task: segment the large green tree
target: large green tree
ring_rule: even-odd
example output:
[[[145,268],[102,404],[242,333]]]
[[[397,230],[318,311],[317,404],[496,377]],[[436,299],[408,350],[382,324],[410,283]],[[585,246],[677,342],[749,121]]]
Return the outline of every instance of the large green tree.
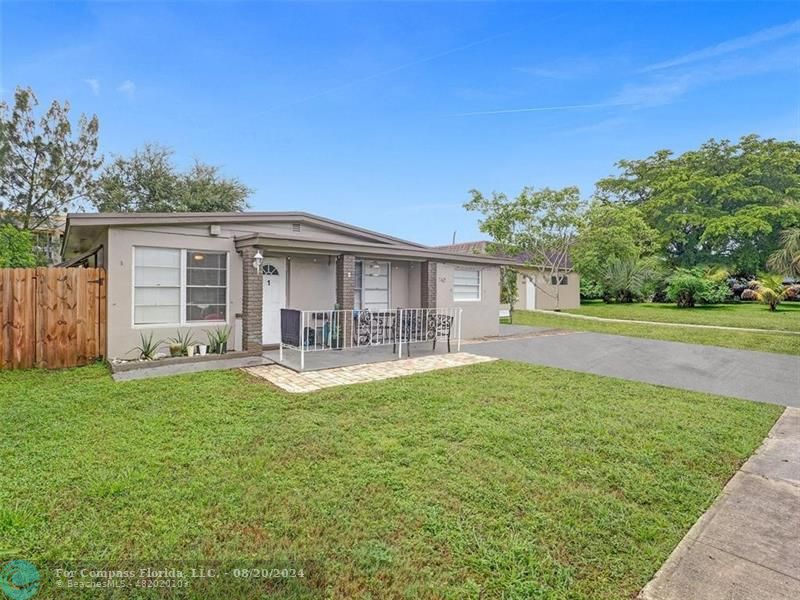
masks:
[[[183,172],[179,171],[173,163],[174,150],[150,143],[128,157],[117,157],[101,173],[91,194],[91,201],[99,212],[238,212],[247,208],[247,197],[253,192],[236,178],[229,178],[221,176],[219,167],[197,161],[191,168]]]
[[[70,104],[53,101],[47,111],[39,117],[35,114],[38,101],[31,88],[16,88],[13,107],[0,101],[0,208],[7,219],[22,229],[34,229],[49,222],[54,216],[64,212],[86,198],[94,173],[103,160],[97,155],[99,123],[96,116],[81,115],[75,132],[69,118]]]
[[[781,230],[800,224],[800,144],[793,141],[781,141],[749,135],[737,142],[709,140],[698,149],[676,156],[666,149],[642,160],[624,160],[617,163],[622,173],[597,182],[596,197],[607,202],[620,202],[637,208],[648,225],[659,232],[659,245],[666,258],[675,266],[689,267],[706,264],[721,264],[733,271],[753,273],[763,269],[769,255],[778,247]]]
[[[496,250],[510,256],[521,257],[528,265],[545,271],[548,280],[559,275],[569,264],[570,255],[584,207],[577,187],[568,187],[561,189],[544,188],[539,190],[526,186],[513,200],[502,193],[493,192],[489,197],[474,189],[470,191],[471,199],[464,205],[467,210],[482,213],[483,217],[479,222],[480,230],[490,236]],[[553,298],[557,310],[560,302],[560,286],[542,286],[538,277],[535,282],[538,291]]]

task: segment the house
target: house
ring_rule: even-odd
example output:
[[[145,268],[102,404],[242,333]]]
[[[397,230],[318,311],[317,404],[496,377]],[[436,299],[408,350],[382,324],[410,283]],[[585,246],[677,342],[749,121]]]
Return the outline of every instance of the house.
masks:
[[[29,228],[33,239],[33,248],[35,253],[40,256],[44,264],[52,265],[61,261],[60,251],[62,246],[66,215],[56,214]],[[8,211],[0,211],[0,223],[7,222],[18,228],[22,227],[22,218],[19,214]]]
[[[207,330],[223,326],[231,327],[234,348],[255,351],[281,342],[280,308],[314,311],[331,309],[384,311],[399,308],[461,308],[461,337],[472,338],[499,334],[500,266],[509,262],[497,257],[444,251],[303,212],[254,212],[250,213],[78,213],[68,215],[63,245],[64,266],[101,266],[106,269],[108,358],[133,358],[142,332],[153,332],[155,339],[167,339],[188,328],[197,340],[205,340]]]
[[[528,310],[547,310],[580,308],[580,276],[573,269],[569,257],[565,258],[559,268],[539,267],[531,265],[528,256],[507,257],[511,263],[510,267],[517,273],[517,288],[518,298],[514,308]],[[470,254],[486,256],[490,255],[488,241],[475,241],[436,247],[440,250],[460,254]]]

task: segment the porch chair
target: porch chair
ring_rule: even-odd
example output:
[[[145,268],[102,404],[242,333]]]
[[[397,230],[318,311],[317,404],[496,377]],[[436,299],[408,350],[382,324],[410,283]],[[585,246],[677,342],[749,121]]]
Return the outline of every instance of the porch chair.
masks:
[[[442,314],[431,314],[428,319],[428,339],[432,338],[433,342],[432,350],[435,351],[437,339],[439,337],[446,337],[448,354],[451,352],[451,342],[450,344],[452,326],[454,318],[453,316]]]

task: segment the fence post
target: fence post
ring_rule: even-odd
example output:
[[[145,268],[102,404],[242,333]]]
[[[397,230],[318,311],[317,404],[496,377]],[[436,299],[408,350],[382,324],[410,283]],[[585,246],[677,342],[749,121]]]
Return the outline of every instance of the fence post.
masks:
[[[462,315],[463,309],[459,307],[458,312],[458,325],[457,329],[458,333],[457,342],[457,352],[461,352],[462,326]]]
[[[300,330],[300,334],[299,338],[300,342],[300,366],[301,372],[304,368],[305,341],[304,337],[305,327],[304,328],[305,320],[305,311],[301,311]]]
[[[400,315],[398,331],[397,335],[398,337],[398,359],[402,359],[402,346],[404,329],[405,313],[404,308],[399,310]]]

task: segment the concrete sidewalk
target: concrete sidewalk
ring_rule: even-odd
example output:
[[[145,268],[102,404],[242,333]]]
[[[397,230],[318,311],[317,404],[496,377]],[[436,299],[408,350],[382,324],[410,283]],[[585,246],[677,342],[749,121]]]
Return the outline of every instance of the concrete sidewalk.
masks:
[[[713,505],[694,525],[639,596],[643,600],[786,600],[800,598],[800,409],[787,408],[760,448],[731,479]]]

